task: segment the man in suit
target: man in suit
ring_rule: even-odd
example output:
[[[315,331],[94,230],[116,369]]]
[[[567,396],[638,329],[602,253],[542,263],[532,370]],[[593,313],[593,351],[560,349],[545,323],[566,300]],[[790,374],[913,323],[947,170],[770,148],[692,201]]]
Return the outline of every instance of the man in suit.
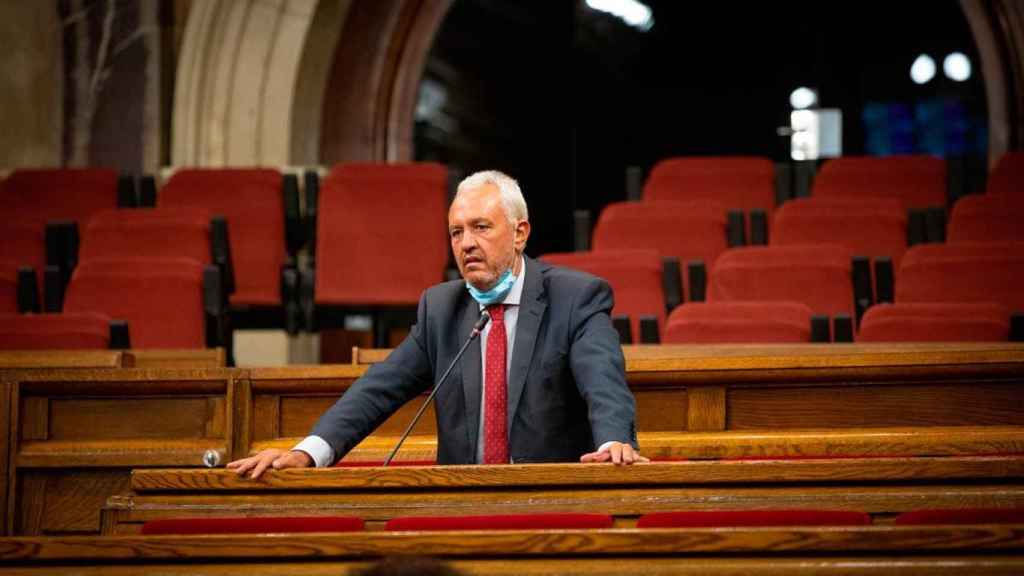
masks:
[[[435,397],[438,437],[438,463],[449,464],[566,461],[631,463],[647,461],[638,452],[635,431],[635,402],[625,382],[623,355],[609,316],[614,300],[605,281],[581,272],[546,265],[522,255],[531,230],[526,205],[516,181],[498,171],[477,172],[462,182],[449,211],[449,234],[456,261],[464,280],[443,283],[425,290],[418,307],[417,320],[406,340],[382,362],[373,366],[320,419],[309,436],[288,452],[272,449],[228,464],[228,468],[257,479],[268,467],[328,466],[341,458],[402,405],[431,388],[451,362],[482,313],[490,316],[477,345],[472,344]]]

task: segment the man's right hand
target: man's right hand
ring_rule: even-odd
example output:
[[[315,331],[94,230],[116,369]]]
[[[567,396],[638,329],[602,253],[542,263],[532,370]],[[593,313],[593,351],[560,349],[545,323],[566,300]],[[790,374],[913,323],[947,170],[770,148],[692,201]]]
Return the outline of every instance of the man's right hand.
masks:
[[[314,465],[312,458],[307,453],[297,450],[287,451],[271,448],[264,450],[253,456],[233,461],[227,464],[225,468],[236,471],[241,477],[251,471],[248,478],[255,479],[259,478],[266,469],[271,467],[276,470],[300,467],[310,467]]]

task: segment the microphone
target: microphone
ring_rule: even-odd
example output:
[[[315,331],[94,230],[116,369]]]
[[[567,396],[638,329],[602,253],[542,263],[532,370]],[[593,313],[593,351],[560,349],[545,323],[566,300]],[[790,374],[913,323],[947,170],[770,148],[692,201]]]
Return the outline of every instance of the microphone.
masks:
[[[432,400],[470,344],[481,332],[486,324],[490,321],[490,316],[484,311],[475,324],[469,336],[443,374],[406,429],[395,447],[384,461],[383,466],[388,466]]]

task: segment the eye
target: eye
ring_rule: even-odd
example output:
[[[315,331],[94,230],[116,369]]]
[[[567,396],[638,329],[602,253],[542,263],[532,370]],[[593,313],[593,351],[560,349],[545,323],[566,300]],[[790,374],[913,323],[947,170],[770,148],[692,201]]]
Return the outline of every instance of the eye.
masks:
[[[463,230],[459,229],[453,229],[449,231],[450,236],[452,239],[456,239],[461,236]]]
[[[474,226],[474,229],[479,232],[482,232],[487,230],[491,227],[488,225],[483,223],[479,223]]]

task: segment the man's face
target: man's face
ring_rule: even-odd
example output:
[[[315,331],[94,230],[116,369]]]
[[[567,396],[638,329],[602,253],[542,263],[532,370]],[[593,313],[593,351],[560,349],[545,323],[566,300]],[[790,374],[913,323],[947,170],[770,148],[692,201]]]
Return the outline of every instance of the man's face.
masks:
[[[464,279],[479,290],[487,290],[494,286],[499,278],[510,266],[519,265],[516,257],[523,249],[531,228],[526,220],[511,224],[502,205],[498,188],[488,183],[478,188],[465,190],[452,204],[449,211],[449,234],[453,253],[460,272]]]

